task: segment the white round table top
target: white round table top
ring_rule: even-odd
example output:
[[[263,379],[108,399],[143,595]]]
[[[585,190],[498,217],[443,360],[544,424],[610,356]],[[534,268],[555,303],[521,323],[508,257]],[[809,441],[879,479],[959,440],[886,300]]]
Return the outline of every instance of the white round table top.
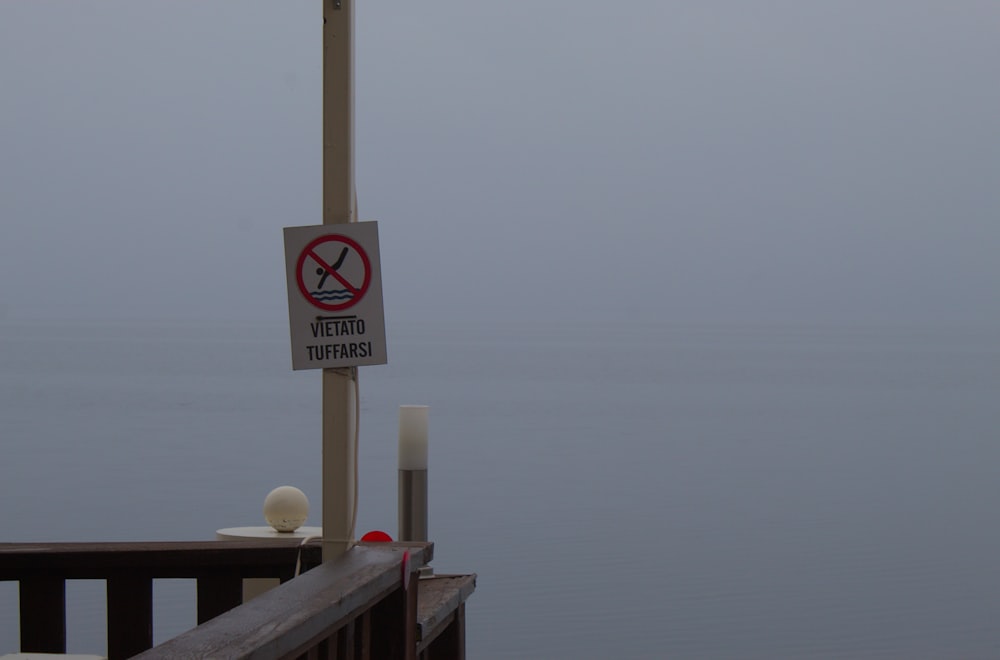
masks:
[[[238,540],[251,538],[258,539],[267,538],[279,540],[290,539],[303,539],[309,537],[322,537],[322,528],[305,526],[299,528],[293,532],[280,532],[269,526],[252,526],[250,527],[236,527],[220,529],[216,531],[217,540]]]

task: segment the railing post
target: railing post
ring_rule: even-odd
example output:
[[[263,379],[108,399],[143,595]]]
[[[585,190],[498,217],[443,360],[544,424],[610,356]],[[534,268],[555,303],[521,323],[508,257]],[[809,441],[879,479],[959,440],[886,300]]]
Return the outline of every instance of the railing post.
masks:
[[[153,640],[152,629],[152,578],[144,575],[138,576],[116,576],[107,578],[107,604],[108,656],[109,660],[128,658],[151,648]]]
[[[20,628],[21,652],[50,653],[66,653],[66,623],[65,582],[62,578],[48,577],[27,577],[19,579]]]
[[[391,660],[416,660],[416,649],[417,643],[416,634],[419,579],[414,575],[409,581],[409,588],[400,587],[371,609],[371,630],[375,632],[371,640],[372,658]]]
[[[372,658],[371,653],[372,645],[371,641],[372,637],[371,611],[369,610],[360,615],[353,623],[355,630],[355,639],[354,658],[367,659]]]
[[[429,656],[437,660],[465,660],[465,603],[460,603],[452,616],[452,620],[441,634],[431,643]]]
[[[346,625],[339,629],[334,637],[335,641],[336,654],[336,658],[351,658],[355,657],[355,622],[350,620]]]
[[[197,579],[197,621],[199,625],[213,618],[242,604],[243,600],[243,579],[238,572],[225,575],[202,576]]]

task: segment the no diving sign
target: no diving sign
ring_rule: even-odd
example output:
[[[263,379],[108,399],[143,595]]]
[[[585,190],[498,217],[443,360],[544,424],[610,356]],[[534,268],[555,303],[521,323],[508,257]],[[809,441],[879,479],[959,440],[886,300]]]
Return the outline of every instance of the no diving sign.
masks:
[[[377,227],[376,222],[284,228],[293,370],[383,364],[387,363],[386,352]]]
[[[341,311],[352,307],[362,300],[371,282],[371,262],[365,249],[354,240],[342,234],[321,235],[313,240],[300,252],[296,268],[296,277],[299,290],[313,306],[326,311]]]

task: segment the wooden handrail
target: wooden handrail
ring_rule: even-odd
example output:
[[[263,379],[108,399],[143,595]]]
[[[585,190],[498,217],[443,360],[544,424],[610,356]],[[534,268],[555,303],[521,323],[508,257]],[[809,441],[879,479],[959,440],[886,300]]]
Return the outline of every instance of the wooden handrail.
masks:
[[[265,543],[259,540],[77,543],[0,543],[0,580],[19,580],[26,576],[60,577],[64,579],[104,579],[117,573],[129,573],[135,570],[151,571],[156,578],[192,578],[214,574],[221,568],[228,568],[246,577],[279,577],[276,568],[291,578],[299,551],[299,541],[276,541],[268,539]],[[317,561],[319,557],[319,543],[315,541],[302,548],[304,560]]]
[[[255,659],[295,658],[314,651],[322,658],[331,655],[329,648],[350,647],[348,657],[366,657],[384,659],[416,657],[416,612],[419,580],[416,573],[430,558],[432,547],[428,544],[365,544],[353,548],[333,562],[321,565],[301,577],[263,594],[255,599],[142,654],[140,659],[217,657]],[[404,589],[403,552],[410,554],[408,589]],[[365,629],[369,632],[367,639],[361,639]]]

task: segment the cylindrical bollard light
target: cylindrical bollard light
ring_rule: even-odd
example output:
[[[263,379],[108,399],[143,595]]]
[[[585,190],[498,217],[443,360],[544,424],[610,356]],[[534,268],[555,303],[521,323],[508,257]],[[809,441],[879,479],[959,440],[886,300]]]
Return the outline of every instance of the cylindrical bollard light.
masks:
[[[429,407],[422,405],[402,405],[399,410],[399,466],[398,497],[398,540],[403,541],[428,541],[428,415]]]

